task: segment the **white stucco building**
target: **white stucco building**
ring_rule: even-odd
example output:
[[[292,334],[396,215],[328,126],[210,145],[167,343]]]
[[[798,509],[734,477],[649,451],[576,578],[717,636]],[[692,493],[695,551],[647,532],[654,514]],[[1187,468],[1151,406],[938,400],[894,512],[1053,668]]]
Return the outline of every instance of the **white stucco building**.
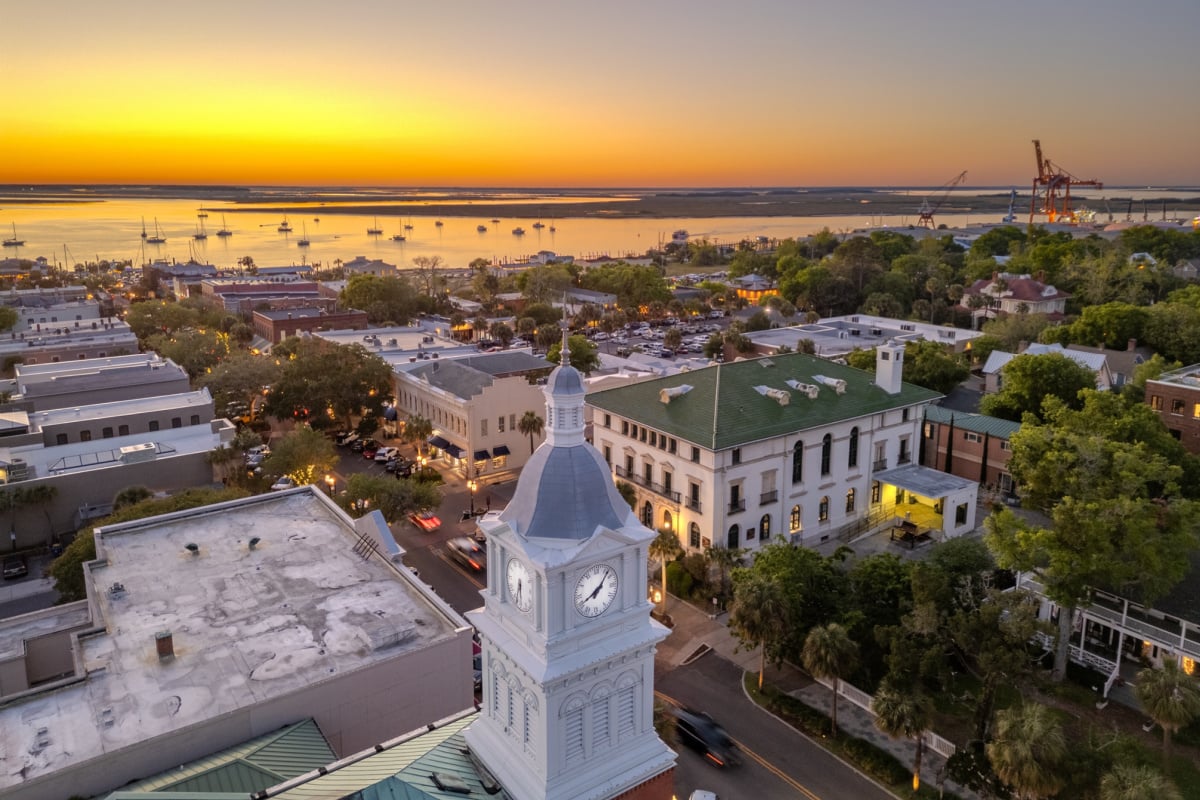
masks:
[[[723,364],[589,395],[595,443],[618,478],[635,486],[642,524],[675,531],[687,552],[711,546],[756,549],[775,536],[783,536],[795,544],[813,545],[869,527],[888,525],[898,519],[937,539],[959,535],[974,526],[977,483],[919,466],[920,428],[924,410],[939,394],[901,381],[904,345],[894,341],[879,346],[874,374],[797,353]]]

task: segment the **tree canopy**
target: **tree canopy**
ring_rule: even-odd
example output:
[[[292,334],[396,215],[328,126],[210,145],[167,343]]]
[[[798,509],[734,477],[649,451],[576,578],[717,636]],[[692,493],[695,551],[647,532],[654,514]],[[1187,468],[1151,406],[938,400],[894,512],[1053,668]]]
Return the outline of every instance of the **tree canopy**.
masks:
[[[1044,404],[1053,397],[1072,408],[1080,408],[1083,402],[1079,397],[1080,391],[1096,388],[1096,376],[1091,370],[1058,353],[1047,353],[1037,355],[1025,354],[1016,356],[1003,367],[1000,392],[983,397],[980,408],[983,414],[1019,422],[1027,412],[1041,418]]]
[[[568,341],[569,354],[571,366],[583,374],[589,373],[600,366],[597,345],[582,335],[570,335]],[[561,340],[550,347],[546,356],[546,360],[557,365],[560,361],[561,349]]]
[[[386,362],[357,344],[341,345],[318,339],[302,339],[291,337],[275,347],[273,353],[280,361],[280,373],[270,392],[266,408],[271,415],[281,419],[292,418],[309,421],[314,427],[328,427],[339,419],[348,423],[356,416],[378,416],[382,411],[384,401],[392,396],[392,370]]]
[[[340,294],[339,301],[343,307],[361,310],[367,314],[369,321],[375,324],[386,322],[405,324],[416,314],[418,303],[417,292],[403,276],[353,275]]]

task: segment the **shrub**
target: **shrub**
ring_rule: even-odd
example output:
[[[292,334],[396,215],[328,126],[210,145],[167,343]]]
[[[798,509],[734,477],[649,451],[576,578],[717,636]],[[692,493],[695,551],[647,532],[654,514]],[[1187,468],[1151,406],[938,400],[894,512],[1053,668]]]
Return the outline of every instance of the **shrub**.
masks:
[[[694,580],[691,574],[684,569],[683,565],[675,561],[667,564],[667,584],[668,592],[678,597],[687,597],[691,592]]]
[[[843,751],[860,769],[887,784],[902,785],[910,781],[912,773],[910,767],[902,763],[888,752],[865,740],[852,738],[842,742]]]

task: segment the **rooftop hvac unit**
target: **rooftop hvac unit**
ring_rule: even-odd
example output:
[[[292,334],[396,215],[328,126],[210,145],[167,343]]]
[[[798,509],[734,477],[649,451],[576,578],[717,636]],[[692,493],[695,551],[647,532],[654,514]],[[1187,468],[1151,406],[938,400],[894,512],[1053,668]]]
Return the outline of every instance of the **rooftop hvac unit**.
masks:
[[[846,389],[846,382],[841,379],[833,378],[822,375],[814,375],[813,379],[819,383],[830,387],[834,389],[836,393],[840,395],[845,393]]]
[[[787,406],[790,402],[790,393],[785,390],[763,386],[755,387],[760,393],[769,398],[776,401],[781,406]]]
[[[142,463],[155,460],[157,452],[156,445],[151,442],[141,444],[121,447],[119,451],[120,455],[119,459],[123,464]]]
[[[786,383],[793,389],[801,393],[806,395],[809,399],[814,400],[819,396],[819,387],[813,384],[809,384],[794,380],[788,380]]]
[[[690,385],[684,384],[679,386],[661,389],[659,393],[660,402],[664,404],[669,404],[674,398],[681,397],[694,388]]]

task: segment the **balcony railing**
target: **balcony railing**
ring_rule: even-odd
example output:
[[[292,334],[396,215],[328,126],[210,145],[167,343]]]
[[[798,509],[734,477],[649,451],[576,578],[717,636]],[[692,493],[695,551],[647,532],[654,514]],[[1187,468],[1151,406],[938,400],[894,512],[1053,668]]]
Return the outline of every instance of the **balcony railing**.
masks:
[[[746,507],[745,500],[730,501],[728,508],[728,513],[735,513],[744,511]]]
[[[688,497],[685,502],[688,509],[698,512],[702,512],[701,506],[701,502],[699,498]]]
[[[887,458],[879,459],[873,462],[873,471],[882,471],[887,469]]]
[[[897,463],[898,465],[911,463],[911,453],[902,453],[898,456]]]
[[[638,486],[668,499],[676,504],[680,503],[681,499],[680,493],[672,490],[661,484],[651,481],[644,476],[633,473],[621,466],[616,466],[616,472],[617,476],[625,479]]]
[[[769,492],[765,492],[760,495],[760,505],[767,505],[776,502],[778,499],[778,490],[774,490]]]

